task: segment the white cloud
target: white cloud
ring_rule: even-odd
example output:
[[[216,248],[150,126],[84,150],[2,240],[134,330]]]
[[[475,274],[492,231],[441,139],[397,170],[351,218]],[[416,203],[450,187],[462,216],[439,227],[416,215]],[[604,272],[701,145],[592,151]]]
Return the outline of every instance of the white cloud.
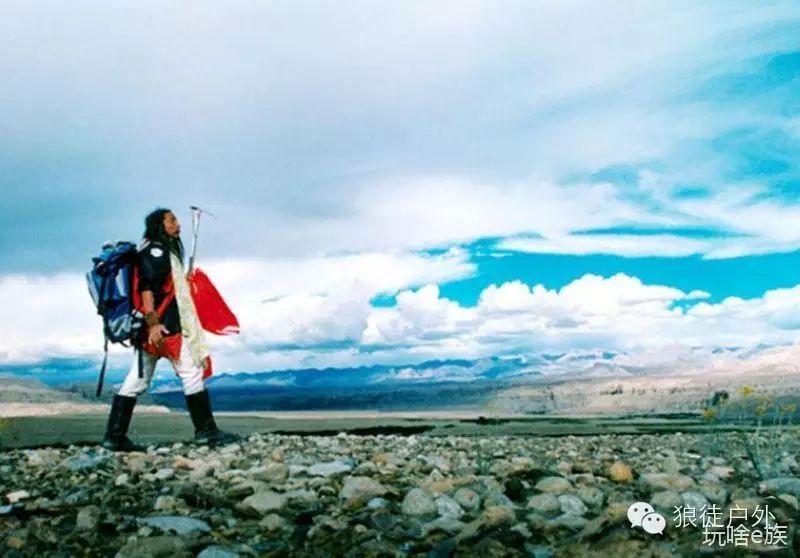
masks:
[[[341,287],[358,283],[362,289],[374,295],[381,293],[392,293],[412,285],[443,282],[467,276],[475,272],[475,265],[469,261],[469,254],[464,250],[454,247],[446,251],[431,255],[400,251],[370,252],[311,257],[262,260],[229,258],[208,260],[200,259],[198,265],[208,272],[218,287],[226,292],[236,293],[240,305],[259,303],[298,292],[327,293]]]
[[[588,274],[556,291],[537,285],[532,287],[517,281],[486,287],[475,307],[461,307],[455,302],[440,298],[434,286],[428,286],[407,294],[415,303],[373,310],[364,340],[365,344],[405,344],[411,346],[439,347],[441,357],[465,354],[483,355],[506,351],[520,354],[583,348],[599,350],[643,351],[668,346],[754,346],[760,343],[787,343],[800,339],[800,320],[792,319],[800,310],[800,287],[768,291],[763,297],[746,300],[730,298],[716,304],[695,301],[709,297],[708,293],[697,291],[686,293],[671,287],[644,284],[636,278],[618,274],[608,278]],[[673,305],[682,301],[687,309]]]
[[[13,275],[0,277],[0,306],[5,307],[6,318],[0,321],[0,363],[18,363],[33,362],[52,357],[82,356],[102,351],[102,323],[92,303],[85,279],[78,274],[56,274],[48,276],[35,276]]]
[[[472,320],[472,316],[469,310],[461,308],[457,303],[440,297],[438,287],[434,285],[427,285],[415,291],[404,291],[397,295],[397,304],[392,308],[374,308],[368,319],[368,325],[364,334],[365,343],[414,345],[435,344],[445,343],[469,325]]]
[[[489,357],[499,355],[584,350],[615,350],[632,354],[663,353],[665,347],[708,347],[790,343],[800,340],[800,287],[770,290],[761,297],[750,299],[731,297],[717,303],[706,303],[707,293],[644,283],[623,273],[606,278],[589,273],[557,290],[515,281],[485,287],[475,306],[464,306],[442,297],[437,285],[420,281],[433,275],[454,278],[465,273],[463,254],[457,251],[435,256],[405,259],[382,259],[390,269],[404,270],[407,283],[396,296],[396,305],[373,307],[369,300],[380,292],[390,292],[400,284],[393,274],[358,280],[349,257],[306,262],[308,272],[319,264],[318,273],[308,273],[308,283],[265,282],[265,292],[274,296],[266,299],[256,281],[233,288],[228,282],[244,271],[227,265],[229,275],[218,285],[242,323],[243,335],[226,338],[212,338],[218,371],[254,371],[289,368],[389,364],[401,366],[432,359]],[[101,345],[100,327],[81,276],[60,275],[47,277],[4,277],[0,282],[1,302],[18,320],[4,321],[0,329],[0,352],[4,363],[36,362],[48,357],[99,356]],[[120,359],[124,352],[114,348],[111,354]],[[332,272],[330,277],[319,277],[323,269]],[[402,263],[407,262],[415,272],[410,272]]]
[[[4,3],[0,9],[0,70],[6,78],[0,105],[0,186],[8,192],[0,265],[53,260],[75,269],[75,254],[101,239],[139,229],[139,218],[156,200],[179,209],[193,202],[208,205],[220,218],[202,229],[201,261],[242,320],[244,335],[216,341],[220,368],[251,370],[311,365],[417,361],[442,356],[470,357],[547,348],[654,346],[669,342],[746,344],[794,339],[795,290],[771,291],[760,298],[671,308],[708,297],[619,276],[606,279],[589,275],[557,291],[515,282],[487,287],[475,308],[441,298],[437,285],[475,272],[468,255],[458,249],[429,257],[412,251],[499,236],[499,249],[549,253],[722,258],[800,248],[798,205],[756,197],[767,192],[765,184],[725,180],[726,155],[696,149],[732,129],[774,126],[797,132],[798,124],[758,97],[732,102],[698,94],[713,78],[756,69],[768,56],[796,50],[797,3],[654,1],[629,3],[568,1],[537,4],[480,2],[303,4],[193,2],[190,7],[121,5],[77,9],[57,3]],[[6,362],[31,361],[48,356],[96,354],[100,329],[79,274],[0,277],[0,301],[11,318],[0,323],[0,358]],[[713,227],[738,237],[688,238],[677,234],[635,235],[573,234],[584,229],[635,227]],[[634,184],[589,181],[593,172],[616,164],[639,172]],[[674,198],[676,190],[687,183],[709,188],[702,200]],[[396,308],[372,308],[372,297],[415,287],[398,295]],[[37,237],[32,261],[22,257]],[[85,219],[85,207],[106,218]]]
[[[312,258],[307,260],[241,261],[209,261],[201,263],[239,319],[243,335],[226,338],[211,337],[214,344],[224,353],[238,352],[250,346],[267,346],[275,344],[301,344],[316,345],[322,343],[360,340],[370,309],[369,301],[377,295],[431,282],[454,280],[471,274],[475,268],[464,251],[455,248],[437,255],[402,253],[373,253]],[[9,275],[0,277],[0,304],[13,319],[0,321],[0,364],[34,362],[51,357],[98,356],[102,348],[102,323],[92,304],[84,276],[64,273],[44,275]],[[246,365],[260,362],[264,357],[249,360],[246,355],[238,358]],[[118,356],[128,352],[112,344],[110,353]],[[274,365],[284,361],[276,354],[268,357]],[[218,365],[224,368],[229,361],[223,356]]]
[[[684,257],[707,252],[715,243],[714,241],[694,239],[667,234],[640,235],[630,234],[581,234],[547,238],[510,238],[500,241],[497,245],[497,249],[534,253],[550,253],[580,255],[599,254],[610,254],[628,257],[645,257],[649,256],[670,257]]]
[[[312,246],[324,252],[336,253],[342,250],[371,251],[385,247],[400,251],[407,247],[418,249],[448,245],[452,242],[468,242],[480,237],[502,237],[534,230],[547,235],[560,235],[568,233],[578,224],[582,227],[603,227],[641,223],[668,226],[680,221],[670,217],[653,216],[649,212],[622,198],[614,186],[606,183],[585,183],[562,185],[546,180],[532,179],[512,184],[482,183],[463,177],[441,176],[419,176],[363,184],[354,192],[351,211],[347,218],[328,220],[312,220],[295,225],[286,244],[294,244],[296,232],[301,230],[306,249]],[[279,228],[271,233],[281,238],[283,231]]]
[[[534,232],[554,241],[551,250],[566,249],[559,240],[573,230],[617,224],[715,223],[754,231],[762,244],[723,245],[717,256],[797,245],[797,236],[786,223],[794,213],[763,205],[750,213],[717,206],[665,212],[635,205],[610,185],[562,185],[564,176],[587,174],[615,163],[675,169],[684,177],[707,167],[713,188],[720,187],[720,163],[673,161],[676,154],[738,126],[775,121],[774,107],[759,102],[717,103],[696,94],[714,77],[752,69],[765,56],[796,49],[797,3],[646,1],[631,3],[567,1],[548,4],[475,2],[407,3],[377,7],[370,3],[284,5],[246,2],[223,8],[212,2],[195,2],[189,7],[120,5],[67,10],[60,2],[2,4],[0,21],[13,26],[0,35],[0,69],[7,78],[0,106],[3,152],[0,180],[15,190],[15,203],[6,216],[21,226],[9,226],[6,243],[18,250],[34,221],[57,257],[65,253],[64,230],[83,235],[82,240],[118,235],[121,220],[131,227],[156,199],[177,207],[199,202],[219,211],[221,218],[203,240],[208,254],[270,259],[346,251],[378,251],[448,245],[484,236],[510,236]],[[77,209],[91,203],[114,209],[114,219],[87,221]],[[668,181],[651,189],[653,194],[672,188]],[[118,217],[122,205],[134,216]]]

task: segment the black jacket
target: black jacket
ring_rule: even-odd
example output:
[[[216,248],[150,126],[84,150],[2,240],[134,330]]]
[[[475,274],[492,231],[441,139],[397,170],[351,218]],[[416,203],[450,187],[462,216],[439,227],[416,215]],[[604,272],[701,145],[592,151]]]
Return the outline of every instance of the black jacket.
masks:
[[[170,256],[166,247],[160,242],[152,241],[145,244],[138,252],[138,266],[139,274],[137,291],[141,293],[146,290],[151,290],[154,294],[154,306],[157,311],[166,296],[165,288],[172,284]],[[159,320],[168,330],[167,336],[181,332],[177,300],[174,296]]]

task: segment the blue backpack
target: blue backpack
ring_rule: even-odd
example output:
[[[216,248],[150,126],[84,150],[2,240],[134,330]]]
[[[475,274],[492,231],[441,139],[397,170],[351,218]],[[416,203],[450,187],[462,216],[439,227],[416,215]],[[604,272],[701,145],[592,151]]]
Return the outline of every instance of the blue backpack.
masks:
[[[108,356],[108,343],[118,343],[128,347],[134,347],[139,353],[139,375],[142,376],[140,347],[144,321],[142,313],[134,307],[132,297],[132,286],[134,271],[138,257],[137,247],[133,242],[119,241],[115,244],[109,242],[103,245],[101,253],[92,259],[93,267],[86,275],[89,291],[98,313],[103,318],[104,346],[105,355],[100,373],[96,396],[100,397]]]

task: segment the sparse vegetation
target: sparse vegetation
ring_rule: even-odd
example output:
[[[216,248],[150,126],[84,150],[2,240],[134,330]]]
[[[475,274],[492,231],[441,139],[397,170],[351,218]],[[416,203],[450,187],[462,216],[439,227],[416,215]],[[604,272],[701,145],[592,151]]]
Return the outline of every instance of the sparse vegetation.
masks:
[[[736,397],[732,399],[727,392],[717,390],[709,400],[709,404],[703,411],[702,417],[713,427],[712,443],[709,448],[709,454],[713,455],[719,452],[719,446],[722,431],[727,429],[724,425],[731,422],[739,428],[739,438],[759,478],[764,480],[780,473],[782,459],[786,457],[784,449],[787,434],[793,429],[794,416],[797,411],[797,403],[780,403],[767,395],[759,394],[754,386],[744,385],[737,390]]]
[[[10,423],[9,419],[5,418],[0,418],[0,448],[4,447],[4,434],[8,428]]]

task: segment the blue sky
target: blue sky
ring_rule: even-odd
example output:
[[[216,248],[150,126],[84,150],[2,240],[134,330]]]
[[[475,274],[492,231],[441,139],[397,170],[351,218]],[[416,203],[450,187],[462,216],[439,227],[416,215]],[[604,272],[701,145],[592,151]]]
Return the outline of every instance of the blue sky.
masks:
[[[499,284],[510,279],[518,279],[529,284],[541,284],[552,289],[558,289],[589,272],[607,276],[623,273],[640,278],[645,283],[670,285],[685,291],[699,289],[710,293],[709,301],[718,302],[728,297],[757,298],[769,289],[793,287],[800,283],[800,268],[796,251],[790,253],[749,256],[718,260],[706,260],[698,256],[675,258],[626,258],[610,255],[594,255],[580,256],[549,254],[516,254],[501,258],[481,256],[475,258],[479,271],[472,277],[442,284],[441,295],[467,305],[475,304],[480,293],[487,284]]]
[[[800,220],[800,6],[795,1],[729,2],[644,1],[628,4],[571,0],[557,3],[487,2],[305,4],[246,2],[167,7],[157,3],[90,3],[68,9],[58,2],[6,3],[0,8],[0,185],[5,197],[0,209],[0,301],[22,320],[0,328],[0,364],[19,366],[59,358],[95,358],[99,328],[81,282],[92,254],[105,239],[140,237],[143,214],[158,205],[173,207],[187,225],[189,204],[206,205],[218,218],[204,222],[200,257],[247,327],[241,338],[214,340],[223,371],[412,362],[433,358],[467,358],[554,350],[656,351],[671,344],[748,346],[792,343],[798,340]]]

